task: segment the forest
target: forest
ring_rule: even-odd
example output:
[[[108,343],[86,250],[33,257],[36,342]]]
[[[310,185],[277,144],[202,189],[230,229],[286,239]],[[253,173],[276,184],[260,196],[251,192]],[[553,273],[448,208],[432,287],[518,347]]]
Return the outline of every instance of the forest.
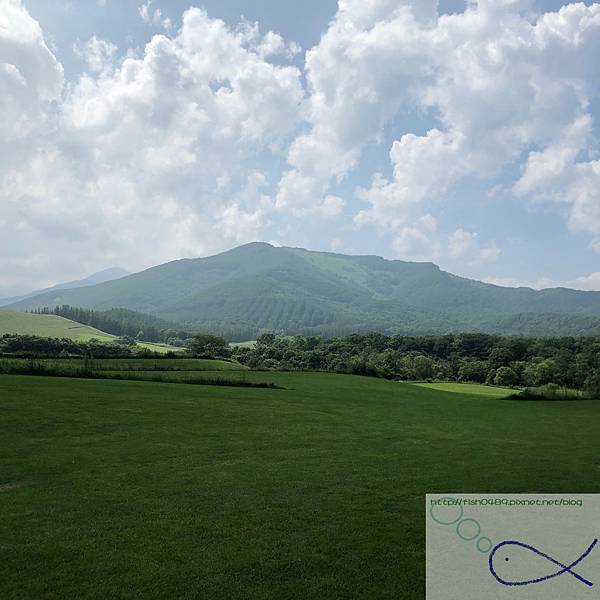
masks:
[[[316,337],[280,337],[270,334],[261,335],[254,347],[239,347],[234,349],[234,357],[243,364],[252,368],[295,370],[317,370],[373,376],[387,379],[473,382],[504,386],[537,387],[552,384],[567,388],[600,392],[600,339],[572,337],[546,338],[507,337],[482,334],[456,334],[437,336],[405,337],[370,333],[327,339]]]

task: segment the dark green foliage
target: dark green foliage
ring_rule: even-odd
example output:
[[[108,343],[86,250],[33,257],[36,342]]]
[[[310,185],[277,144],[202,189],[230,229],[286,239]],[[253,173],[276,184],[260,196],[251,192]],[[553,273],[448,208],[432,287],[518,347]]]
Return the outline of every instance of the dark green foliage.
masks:
[[[594,399],[599,397],[585,391],[572,389],[563,387],[557,384],[550,383],[546,385],[535,388],[527,388],[509,397],[514,400],[571,400]]]
[[[512,368],[505,366],[503,366],[498,368],[495,374],[494,380],[494,384],[503,387],[511,387],[517,385],[519,381],[519,378],[516,372]]]
[[[295,370],[321,370],[404,380],[437,380],[485,383],[508,387],[515,386],[539,387],[553,382],[564,388],[600,388],[600,340],[596,338],[509,338],[480,334],[465,334],[421,337],[387,336],[377,333],[364,334],[355,334],[341,338],[324,339],[316,337],[277,337],[273,335],[261,335],[254,347],[235,347],[233,356],[242,363],[252,368]]]
[[[541,290],[504,288],[453,276],[432,264],[385,260],[374,256],[349,256],[290,248],[278,248],[255,242],[209,258],[175,261],[126,277],[87,288],[54,291],[12,305],[19,310],[68,305],[103,311],[120,307],[153,315],[161,319],[181,324],[180,329],[215,332],[233,341],[255,339],[265,331],[304,335],[340,336],[355,332],[377,331],[388,334],[417,335],[473,331],[514,335],[547,336],[572,335],[600,335],[600,293],[558,289]],[[143,323],[130,331],[118,331],[116,335],[136,336],[140,330],[151,340],[150,328],[162,329],[161,324]]]
[[[143,347],[126,345],[119,343],[109,343],[92,340],[86,342],[63,338],[49,338],[27,335],[7,334],[0,337],[0,355],[43,357],[83,357],[87,356],[102,357],[157,356],[161,356]],[[162,356],[168,357],[168,353]]]
[[[595,398],[600,398],[600,370],[595,370],[597,371],[593,372],[586,378],[584,388],[588,395]]]
[[[217,358],[229,358],[232,352],[227,341],[223,337],[207,334],[196,334],[188,343],[188,348],[191,354],[198,358],[216,359]]]

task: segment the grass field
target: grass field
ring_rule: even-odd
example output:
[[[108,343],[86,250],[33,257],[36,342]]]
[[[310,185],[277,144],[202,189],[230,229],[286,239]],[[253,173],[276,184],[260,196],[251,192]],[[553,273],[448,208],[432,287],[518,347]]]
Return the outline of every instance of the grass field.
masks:
[[[319,373],[249,373],[247,377],[267,377],[285,389],[248,389],[122,381],[86,380],[0,375],[0,577],[3,599],[32,598],[124,598],[297,599],[318,598],[421,599],[424,595],[424,496],[425,492],[476,491],[503,492],[600,492],[598,441],[600,402],[516,402],[488,395],[441,390],[374,379]]]
[[[23,335],[33,335],[44,337],[66,338],[78,341],[88,341],[93,338],[103,341],[112,341],[116,337],[93,328],[86,326],[56,315],[39,315],[6,310],[0,310],[0,335],[8,333]]]
[[[500,398],[509,396],[516,393],[514,389],[498,387],[472,383],[439,382],[441,383],[421,383],[413,384],[421,387],[434,390],[457,393],[464,394],[472,394],[480,396],[484,396]]]
[[[0,335],[6,334],[35,335],[41,337],[66,338],[76,341],[84,342],[96,339],[102,342],[113,342],[117,337],[99,330],[56,315],[40,315],[0,309]],[[185,349],[149,342],[139,342],[139,346],[161,354],[169,352],[179,352]]]

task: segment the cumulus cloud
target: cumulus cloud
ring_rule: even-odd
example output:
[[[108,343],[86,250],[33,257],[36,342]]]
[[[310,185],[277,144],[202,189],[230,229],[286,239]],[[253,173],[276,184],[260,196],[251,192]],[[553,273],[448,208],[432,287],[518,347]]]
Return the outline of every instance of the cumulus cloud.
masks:
[[[306,68],[311,95],[306,108],[310,130],[297,138],[291,147],[287,160],[299,178],[310,178],[323,195],[332,183],[343,178],[358,164],[364,144],[377,140],[386,124],[401,114],[421,114],[435,119],[439,124],[424,134],[406,132],[393,144],[390,153],[393,177],[375,173],[370,187],[358,189],[358,197],[368,206],[354,216],[358,226],[375,225],[406,236],[416,215],[445,197],[465,177],[493,180],[507,165],[518,164],[529,148],[556,149],[557,156],[546,156],[547,160],[566,160],[572,167],[565,177],[575,182],[570,194],[572,209],[569,220],[572,227],[598,233],[597,166],[594,162],[572,165],[574,155],[560,157],[562,140],[589,122],[590,101],[598,95],[597,58],[600,47],[600,5],[571,4],[547,15],[534,14],[531,3],[518,0],[469,2],[464,13],[437,17],[436,2],[374,0],[369,2],[342,0],[334,20],[318,45],[307,53]],[[518,189],[532,188],[533,167]],[[282,181],[282,195],[292,178],[286,174]],[[590,147],[584,142],[575,149],[575,155]],[[489,248],[485,255],[491,260],[495,252]],[[552,192],[559,196],[562,191],[558,186]]]
[[[259,173],[265,160],[279,154],[295,133],[300,122],[300,105],[304,96],[298,68],[268,62],[265,51],[259,52],[241,31],[230,28],[198,9],[186,10],[180,31],[173,37],[156,34],[139,54],[129,52],[126,58],[116,61],[116,47],[95,37],[76,48],[88,64],[88,70],[73,86],[64,86],[61,65],[45,44],[40,27],[18,2],[11,0],[0,21],[0,92],[2,144],[11,143],[10,151],[3,148],[3,157],[16,154],[16,138],[23,138],[18,160],[3,160],[0,166],[0,254],[12,260],[3,262],[5,281],[10,279],[14,288],[26,279],[42,281],[53,258],[45,250],[37,261],[31,262],[32,249],[51,246],[53,256],[62,256],[60,278],[81,274],[82,264],[89,271],[131,257],[130,269],[184,256],[204,255],[259,236],[275,204],[263,191],[268,183]],[[334,210],[335,202],[328,202],[323,210]]]
[[[116,45],[93,36],[85,43],[77,42],[74,47],[75,54],[85,61],[89,70],[93,73],[99,74],[110,70],[113,68],[116,55],[118,49]]]
[[[455,264],[480,265],[498,260],[500,248],[472,231],[443,227],[441,202],[451,202],[458,185],[467,178],[490,184],[481,201],[498,202],[511,192],[526,203],[550,203],[565,215],[570,229],[590,234],[590,246],[600,253],[600,164],[592,110],[600,91],[596,60],[600,52],[600,4],[571,4],[554,13],[535,14],[535,3],[519,0],[471,0],[463,13],[439,16],[436,0],[339,0],[338,10],[318,44],[306,53],[304,76],[288,62],[302,51],[298,45],[245,20],[232,27],[194,7],[185,12],[178,32],[161,10],[149,0],[139,6],[139,17],[157,32],[141,50],[120,49],[96,36],[74,48],[88,67],[81,77],[65,86],[62,66],[44,40],[43,31],[18,0],[3,0],[0,12],[0,251],[9,258],[0,287],[10,279],[42,277],[51,270],[46,246],[63,259],[61,277],[80,276],[82,261],[90,269],[118,261],[120,256],[141,256],[139,267],[185,255],[203,254],[264,235],[282,240],[302,223],[331,220],[345,230],[373,228],[388,239],[392,250],[399,258],[452,260]],[[363,174],[354,197],[346,197],[335,187],[358,167],[366,144],[380,144],[399,123],[403,123],[389,149],[389,160],[373,173]],[[417,131],[405,125],[418,122],[428,126]],[[507,181],[499,173],[521,173]]]
[[[568,223],[573,230],[585,232],[600,236],[600,161],[580,159],[581,155],[589,149],[592,142],[592,118],[588,115],[583,115],[574,121],[570,128],[566,130],[563,138],[550,145],[546,149],[529,153],[522,175],[514,187],[516,194],[523,196],[531,196],[538,200],[547,200],[568,205],[569,209]],[[593,249],[600,251],[599,240],[595,239],[590,243]]]
[[[448,251],[450,256],[455,259],[460,258],[467,258],[476,263],[488,263],[495,262],[498,258],[500,254],[500,249],[494,244],[483,246],[478,242],[478,234],[474,232],[470,232],[460,228],[450,235],[448,242]]]
[[[4,0],[0,8],[0,146],[22,140],[44,125],[47,104],[60,98],[64,79],[62,66],[56,59],[44,41],[43,33],[37,22],[30,18],[19,0]]]

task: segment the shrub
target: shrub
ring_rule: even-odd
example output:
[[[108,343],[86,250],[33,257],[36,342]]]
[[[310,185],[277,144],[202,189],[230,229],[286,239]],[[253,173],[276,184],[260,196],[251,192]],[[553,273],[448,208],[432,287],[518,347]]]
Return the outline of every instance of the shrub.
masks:
[[[501,367],[496,370],[496,373],[494,379],[494,383],[499,386],[510,387],[515,386],[518,382],[518,376],[512,368],[508,367]]]

